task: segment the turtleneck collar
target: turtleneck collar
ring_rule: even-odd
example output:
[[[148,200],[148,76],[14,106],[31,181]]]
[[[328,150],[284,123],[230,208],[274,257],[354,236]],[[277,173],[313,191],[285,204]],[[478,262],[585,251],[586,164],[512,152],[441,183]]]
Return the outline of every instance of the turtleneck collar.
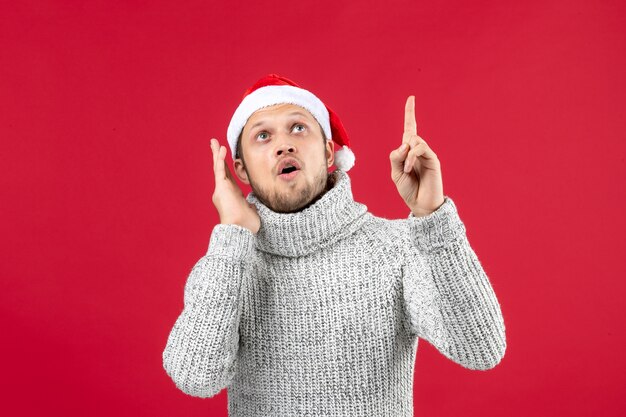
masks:
[[[303,256],[330,245],[355,231],[366,220],[367,206],[354,200],[351,188],[351,180],[346,172],[337,169],[328,175],[334,175],[334,185],[328,190],[315,202],[299,212],[291,213],[279,213],[272,210],[258,200],[253,191],[246,198],[248,202],[255,204],[261,220],[261,226],[256,235],[256,248],[262,251],[282,256],[293,257]]]

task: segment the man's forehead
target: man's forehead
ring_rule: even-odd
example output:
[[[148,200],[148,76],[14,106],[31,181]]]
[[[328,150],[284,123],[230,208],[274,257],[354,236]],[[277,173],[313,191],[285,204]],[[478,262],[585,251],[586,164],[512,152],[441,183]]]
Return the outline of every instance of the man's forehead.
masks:
[[[248,119],[249,120],[260,118],[269,113],[275,114],[276,113],[289,115],[296,114],[302,115],[306,117],[313,118],[313,116],[308,110],[303,107],[289,103],[282,103],[261,108],[255,111]]]

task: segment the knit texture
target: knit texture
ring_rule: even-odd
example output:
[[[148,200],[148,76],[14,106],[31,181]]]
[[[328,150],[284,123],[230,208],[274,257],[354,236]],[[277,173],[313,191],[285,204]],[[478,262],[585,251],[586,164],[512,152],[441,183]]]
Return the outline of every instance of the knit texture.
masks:
[[[316,202],[298,213],[276,213],[260,202],[252,192],[245,198],[256,205],[262,222],[257,235],[239,225],[216,224],[212,231],[207,253],[194,264],[184,288],[184,307],[171,330],[163,355],[163,367],[179,389],[195,397],[212,397],[227,387],[229,417],[346,416],[413,416],[413,383],[415,358],[419,339],[428,340],[443,356],[471,370],[488,370],[499,364],[506,350],[505,327],[500,306],[488,278],[468,240],[464,224],[459,217],[455,203],[447,195],[443,204],[428,216],[387,219],[372,215],[364,204],[354,201],[348,173],[334,170],[335,185]]]

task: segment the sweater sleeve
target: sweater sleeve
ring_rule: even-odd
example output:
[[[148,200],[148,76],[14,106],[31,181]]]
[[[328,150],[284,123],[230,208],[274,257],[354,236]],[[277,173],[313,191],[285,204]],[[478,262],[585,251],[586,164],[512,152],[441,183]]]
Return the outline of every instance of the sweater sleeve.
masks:
[[[467,237],[465,227],[458,214],[456,206],[449,196],[445,196],[445,202],[431,214],[417,218],[411,212],[406,220],[410,238],[405,245],[408,252],[403,268],[404,301],[411,331],[419,337],[427,340],[446,357],[464,367],[474,370],[486,370],[495,367],[502,359],[506,349],[505,326],[500,306],[489,280]]]
[[[193,267],[187,279],[184,289],[184,306],[170,333],[162,356],[164,369],[180,390],[192,396],[207,398],[215,395],[229,385],[235,371],[239,340],[239,322],[241,314],[241,291],[246,279],[250,275],[251,259],[254,252],[255,235],[248,229],[234,224],[216,224],[212,231],[208,251]]]

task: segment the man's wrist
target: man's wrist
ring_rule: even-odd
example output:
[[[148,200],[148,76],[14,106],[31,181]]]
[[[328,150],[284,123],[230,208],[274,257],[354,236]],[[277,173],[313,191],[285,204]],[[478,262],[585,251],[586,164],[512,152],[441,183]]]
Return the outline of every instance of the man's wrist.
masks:
[[[427,216],[438,210],[445,202],[445,196],[442,201],[434,210],[426,211],[422,209],[420,209],[415,206],[408,205],[413,215],[414,216],[418,218]]]

